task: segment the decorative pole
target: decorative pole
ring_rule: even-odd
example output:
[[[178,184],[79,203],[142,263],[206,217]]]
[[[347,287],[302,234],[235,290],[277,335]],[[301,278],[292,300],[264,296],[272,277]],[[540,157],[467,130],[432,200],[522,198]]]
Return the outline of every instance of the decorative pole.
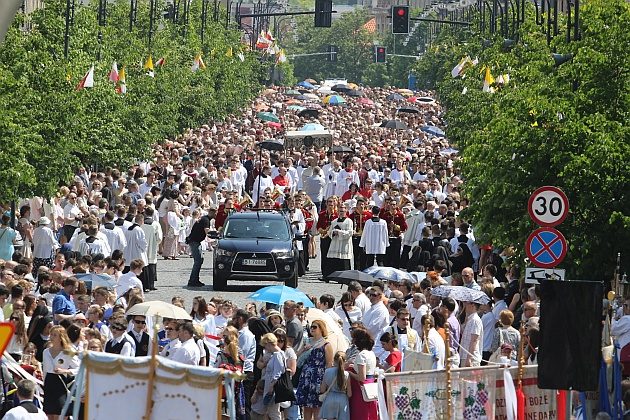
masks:
[[[450,349],[451,335],[449,327],[447,323],[447,328],[445,328],[446,336],[445,349],[446,361],[445,365],[446,373],[446,381],[447,415],[447,419],[451,420],[452,416],[452,393],[451,370],[451,363],[450,359],[451,355]]]
[[[129,26],[129,32],[132,32],[134,24],[135,24],[137,15],[137,8],[138,4],[137,1],[139,0],[130,0],[130,5]]]
[[[154,316],[153,321],[153,332],[152,343],[151,358],[149,362],[149,369],[147,389],[147,393],[145,411],[145,415],[142,420],[149,420],[151,419],[153,404],[153,389],[155,384],[155,380],[157,367],[158,331],[159,332],[157,320],[157,316]]]
[[[149,55],[151,52],[151,48],[154,29],[154,21],[156,4],[156,0],[150,0],[149,7],[150,11],[149,32],[149,36],[148,43]]]

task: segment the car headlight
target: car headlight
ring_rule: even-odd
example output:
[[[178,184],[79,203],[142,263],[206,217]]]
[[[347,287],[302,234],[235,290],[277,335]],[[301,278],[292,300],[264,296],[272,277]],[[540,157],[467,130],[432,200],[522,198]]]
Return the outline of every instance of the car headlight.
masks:
[[[217,256],[220,256],[231,257],[235,255],[235,252],[226,250],[225,249],[217,248],[216,251],[215,250]]]
[[[274,251],[273,253],[276,258],[292,258],[293,254],[294,253],[290,250],[286,251]]]

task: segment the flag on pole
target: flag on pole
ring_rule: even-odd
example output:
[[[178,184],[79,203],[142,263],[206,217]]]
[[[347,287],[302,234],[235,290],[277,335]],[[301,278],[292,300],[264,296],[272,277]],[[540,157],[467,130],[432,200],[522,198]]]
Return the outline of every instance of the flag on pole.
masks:
[[[265,34],[265,38],[270,41],[273,42],[276,40],[268,29]]]
[[[193,64],[191,68],[191,71],[195,72],[200,69],[204,69],[207,67],[206,66],[202,59],[201,54],[197,54],[197,55],[194,60]]]
[[[116,92],[120,94],[125,94],[127,90],[126,88],[126,84],[125,67],[123,66],[119,74],[119,75],[118,81],[119,85],[116,89]]]
[[[92,88],[94,85],[94,66],[92,65],[89,70],[81,80],[77,86],[76,89],[78,91],[83,89],[84,88]]]
[[[276,64],[281,63],[283,63],[287,61],[287,58],[283,50],[284,49],[280,49],[277,55],[276,62]]]
[[[464,75],[466,71],[478,64],[478,59],[473,60],[468,56],[464,56],[456,66],[452,69],[451,74],[453,78]]]
[[[160,58],[160,59],[156,61],[155,66],[160,67],[164,66],[165,62],[165,58],[164,57]]]
[[[109,79],[109,81],[116,83],[119,79],[119,74],[118,70],[117,63],[115,60],[112,65],[112,67],[108,77]]]
[[[229,47],[226,53],[226,57],[232,57],[233,55],[233,51],[232,47]]]
[[[243,53],[241,52],[240,51],[237,55],[237,56],[241,62],[244,62],[245,61],[245,57]]]
[[[152,57],[150,54],[147,60],[144,65],[144,69],[149,71],[148,72],[147,75],[151,77],[154,77],[154,66],[153,62]]]
[[[491,86],[496,82],[494,78],[491,74],[489,66],[486,66],[484,79],[483,90],[485,92],[494,93],[495,89]]]
[[[267,38],[265,33],[263,30],[258,37],[256,44],[256,48],[259,49],[265,49],[269,47],[270,44],[271,46],[271,41]]]

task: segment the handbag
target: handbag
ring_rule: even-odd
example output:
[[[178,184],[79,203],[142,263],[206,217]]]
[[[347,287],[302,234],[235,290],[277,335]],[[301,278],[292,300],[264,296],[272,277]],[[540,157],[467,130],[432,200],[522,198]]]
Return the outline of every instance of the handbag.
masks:
[[[291,374],[286,365],[286,358],[283,363],[285,368],[284,372],[276,382],[274,386],[275,403],[280,403],[290,401],[295,401],[296,399],[294,390],[290,375]]]
[[[366,402],[372,402],[378,400],[378,382],[373,382],[371,383],[365,383],[361,384],[361,389],[363,400]]]
[[[491,355],[488,359],[489,362],[493,363],[497,363],[499,362],[499,358],[501,355],[501,347],[504,343],[503,330],[501,327],[498,327],[499,333],[498,347],[497,348]]]

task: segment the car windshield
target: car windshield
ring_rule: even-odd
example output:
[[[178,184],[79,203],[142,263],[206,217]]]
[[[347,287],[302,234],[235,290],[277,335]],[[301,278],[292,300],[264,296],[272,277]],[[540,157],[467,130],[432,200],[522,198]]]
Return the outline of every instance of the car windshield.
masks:
[[[231,219],[227,221],[224,232],[224,237],[229,238],[269,239],[284,241],[290,240],[289,231],[287,225],[284,221],[280,220],[236,219]]]

